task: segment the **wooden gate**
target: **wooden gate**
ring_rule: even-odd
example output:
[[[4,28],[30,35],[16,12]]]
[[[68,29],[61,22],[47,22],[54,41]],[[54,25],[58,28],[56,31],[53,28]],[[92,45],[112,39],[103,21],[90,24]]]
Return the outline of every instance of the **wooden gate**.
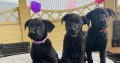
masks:
[[[18,7],[11,9],[0,12],[0,43],[4,44],[5,43],[11,43],[22,42],[22,39],[21,28],[19,16],[19,11]]]

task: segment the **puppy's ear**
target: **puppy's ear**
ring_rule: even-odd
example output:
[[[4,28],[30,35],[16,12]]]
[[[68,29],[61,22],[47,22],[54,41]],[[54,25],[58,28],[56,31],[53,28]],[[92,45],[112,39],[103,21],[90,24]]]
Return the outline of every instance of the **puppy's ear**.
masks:
[[[85,17],[87,16],[82,16],[83,23],[88,25],[88,28],[90,24],[90,20]]]
[[[29,19],[27,22],[26,20],[26,23],[24,25],[25,29],[26,29],[30,21]]]
[[[88,13],[87,13],[85,17],[90,21],[91,19],[92,11]]]
[[[50,32],[54,29],[55,25],[49,21],[47,20],[42,20],[44,21],[46,26],[47,26],[47,32]]]
[[[61,22],[62,20],[62,25],[64,20],[65,22],[68,18],[70,14],[67,14],[62,18]]]
[[[90,12],[86,14],[83,18],[84,21],[85,19],[85,24],[86,22],[89,28],[91,18],[92,12],[91,10]]]
[[[112,18],[114,22],[115,20],[115,13],[112,9],[108,8],[106,8],[107,11]]]

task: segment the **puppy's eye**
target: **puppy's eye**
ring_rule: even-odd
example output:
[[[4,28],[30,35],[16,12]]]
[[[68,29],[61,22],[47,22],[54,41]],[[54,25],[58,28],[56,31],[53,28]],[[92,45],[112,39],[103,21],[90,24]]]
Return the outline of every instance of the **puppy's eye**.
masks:
[[[36,26],[41,26],[39,25],[38,25]]]
[[[103,16],[108,17],[107,13],[106,15]]]
[[[33,24],[29,24],[28,27],[33,27],[34,25]]]
[[[71,18],[68,20],[73,21],[73,19]]]
[[[82,24],[78,22],[79,23],[75,23],[77,24],[75,25],[82,26]]]
[[[69,21],[65,21],[67,25],[69,23],[71,23]]]

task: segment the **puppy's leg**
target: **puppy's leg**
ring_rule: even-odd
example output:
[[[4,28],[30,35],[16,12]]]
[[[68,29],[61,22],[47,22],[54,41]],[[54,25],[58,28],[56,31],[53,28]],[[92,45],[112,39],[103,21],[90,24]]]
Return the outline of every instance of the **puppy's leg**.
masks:
[[[58,58],[54,58],[53,61],[53,63],[59,63]]]
[[[106,54],[105,50],[101,50],[103,51],[100,51],[100,63],[106,63],[106,57],[105,59]]]
[[[51,51],[51,52],[48,53],[48,57],[51,62],[54,63],[58,63],[59,62],[58,59],[59,59],[57,54],[53,48]]]
[[[93,63],[92,55],[92,51],[86,51],[88,63]]]
[[[85,51],[84,57],[84,61],[87,61],[87,56]]]
[[[70,59],[66,59],[65,62],[66,63],[71,63]]]
[[[40,63],[53,63],[51,61],[41,60],[43,61],[39,62]]]
[[[79,63],[85,63],[85,54],[84,50],[82,51],[81,52],[79,58]]]
[[[39,63],[37,61],[33,60],[33,63]]]
[[[81,55],[80,58],[79,63],[85,63],[86,62],[84,58],[85,58],[84,55]]]
[[[62,58],[64,57],[61,58],[61,63],[71,63],[70,59],[67,57]]]

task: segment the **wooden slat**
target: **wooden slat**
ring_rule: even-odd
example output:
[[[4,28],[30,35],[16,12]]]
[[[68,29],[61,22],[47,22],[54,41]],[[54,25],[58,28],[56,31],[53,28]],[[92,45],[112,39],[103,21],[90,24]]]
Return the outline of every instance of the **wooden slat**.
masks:
[[[2,55],[3,56],[7,56],[15,54],[25,53],[29,52],[30,47],[30,43],[28,42],[20,42],[18,43],[5,44],[1,44],[0,53],[1,51],[0,56]]]
[[[17,42],[22,41],[22,38],[21,29],[20,25],[0,25],[0,43],[13,43]]]
[[[18,7],[4,11],[0,12],[0,17],[3,17],[4,20],[2,21],[1,19],[0,22],[1,20],[0,25],[8,25],[9,23],[9,25],[13,24],[11,25],[15,24],[19,24],[19,17],[16,15],[20,15],[18,14],[19,10]],[[14,21],[10,18],[15,18],[17,19],[13,22]],[[16,12],[17,12],[17,13],[16,14]],[[9,14],[9,15],[8,16],[8,14]]]

